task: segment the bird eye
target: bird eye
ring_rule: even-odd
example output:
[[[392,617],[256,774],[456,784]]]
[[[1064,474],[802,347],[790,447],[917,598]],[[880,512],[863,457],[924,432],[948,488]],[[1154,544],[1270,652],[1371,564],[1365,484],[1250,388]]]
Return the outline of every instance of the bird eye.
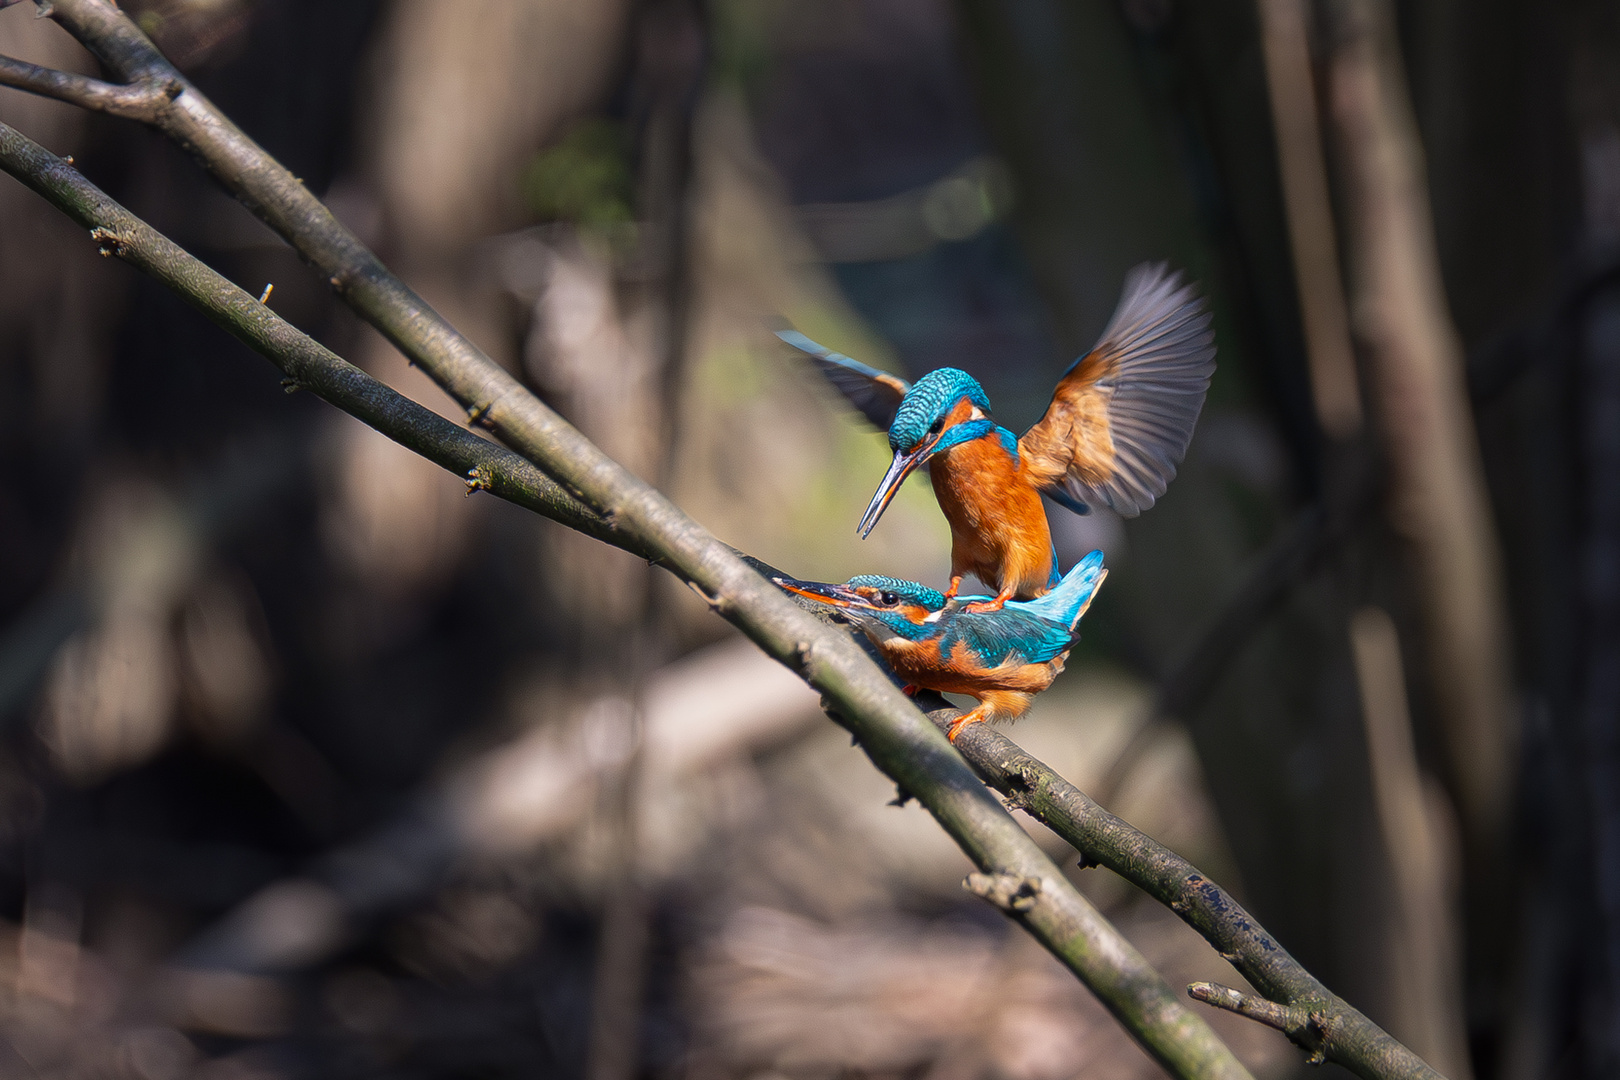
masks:
[[[942,417],[935,420],[928,430],[930,434],[938,434],[942,431],[944,424],[944,418]]]
[[[895,593],[884,591],[879,596],[879,602],[884,606],[895,606],[898,602],[899,598]]]

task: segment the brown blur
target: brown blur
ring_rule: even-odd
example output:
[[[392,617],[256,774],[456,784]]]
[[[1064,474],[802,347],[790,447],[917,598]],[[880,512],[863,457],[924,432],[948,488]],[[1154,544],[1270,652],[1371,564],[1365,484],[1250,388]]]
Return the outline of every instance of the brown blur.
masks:
[[[771,330],[789,324],[841,351],[912,378],[949,364],[980,378],[1002,424],[1021,432],[1108,318],[1128,268],[1150,258],[1183,266],[1214,307],[1220,366],[1187,461],[1160,505],[1132,522],[1049,507],[1062,565],[1103,547],[1111,573],[1066,672],[1010,737],[1230,889],[1308,969],[1455,1080],[1610,1076],[1620,1067],[1620,75],[1620,19],[1599,3],[1177,0],[122,0],[167,55],[433,306],[597,443],[730,544],[806,579],[884,573],[944,585],[949,534],[922,479],[907,484],[869,541],[854,532],[889,450]],[[493,499],[307,395],[284,393],[275,372],[7,178],[0,202],[0,1078],[556,1077],[595,1080],[1060,1080],[1163,1075],[1071,974],[960,883],[972,866],[922,809],[904,805],[803,684],[728,629],[699,597],[633,557]],[[295,254],[154,131],[0,88],[0,119],[45,144],[162,231],[372,375],[460,422],[462,410],[341,305]],[[1039,841],[1173,985],[1242,979],[1179,919],[1031,822]],[[89,74],[96,63],[23,2],[0,10],[0,54]],[[1209,1021],[1261,1080],[1305,1075],[1304,1056],[1275,1031],[1213,1011]]]

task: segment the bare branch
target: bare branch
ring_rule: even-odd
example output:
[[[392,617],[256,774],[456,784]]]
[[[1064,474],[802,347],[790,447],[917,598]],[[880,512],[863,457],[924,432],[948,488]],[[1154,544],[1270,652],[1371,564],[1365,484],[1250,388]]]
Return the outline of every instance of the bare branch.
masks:
[[[1099,806],[1090,797],[986,724],[964,727],[954,744],[984,780],[1007,796],[1009,804],[1027,812],[1074,846],[1087,864],[1104,865],[1167,906],[1209,941],[1276,1009],[1288,1010],[1290,1015],[1313,1016],[1320,1047],[1299,1043],[1369,1080],[1439,1080],[1441,1074],[1326,987],[1295,960],[1229,894],[1189,862]],[[960,713],[953,708],[941,708],[928,715],[944,731]],[[943,699],[928,697],[925,704]]]
[[[1240,1080],[1250,1075],[1202,1019],[1188,1009],[1139,952],[1080,895],[912,704],[847,635],[803,612],[720,542],[553,415],[548,435],[561,447],[547,465],[604,511],[597,516],[521,459],[404,398],[320,346],[117,204],[61,160],[5,125],[0,125],[0,165],[84,227],[105,255],[118,257],[161,281],[225,329],[274,362],[292,380],[449,469],[487,479],[489,490],[627,549],[650,555],[715,598],[716,608],[765,650],[821,690],[875,764],[918,798],[989,879],[1021,881],[1020,896],[1008,900],[1009,913],[1080,977],[1146,1049],[1174,1075],[1192,1080]]]
[[[183,86],[177,79],[149,78],[130,85],[119,85],[81,75],[48,68],[0,55],[0,85],[22,90],[85,108],[143,122],[152,122],[160,110],[181,93]]]

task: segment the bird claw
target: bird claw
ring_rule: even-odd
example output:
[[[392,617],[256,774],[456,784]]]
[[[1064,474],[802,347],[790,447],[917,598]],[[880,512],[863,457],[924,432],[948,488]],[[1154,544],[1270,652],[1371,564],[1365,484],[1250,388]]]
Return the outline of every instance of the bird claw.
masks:
[[[961,731],[970,724],[984,722],[985,718],[982,709],[975,709],[955,719],[946,733],[948,741],[954,744]]]

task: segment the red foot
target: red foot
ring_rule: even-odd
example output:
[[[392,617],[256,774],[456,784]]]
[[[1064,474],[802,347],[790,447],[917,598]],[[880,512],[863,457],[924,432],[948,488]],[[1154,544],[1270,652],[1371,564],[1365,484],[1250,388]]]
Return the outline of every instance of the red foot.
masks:
[[[956,596],[962,581],[964,575],[954,575],[951,579],[948,589],[943,594],[946,600],[952,599]]]
[[[908,684],[901,688],[903,694],[909,697],[915,696],[922,688],[914,684]]]

